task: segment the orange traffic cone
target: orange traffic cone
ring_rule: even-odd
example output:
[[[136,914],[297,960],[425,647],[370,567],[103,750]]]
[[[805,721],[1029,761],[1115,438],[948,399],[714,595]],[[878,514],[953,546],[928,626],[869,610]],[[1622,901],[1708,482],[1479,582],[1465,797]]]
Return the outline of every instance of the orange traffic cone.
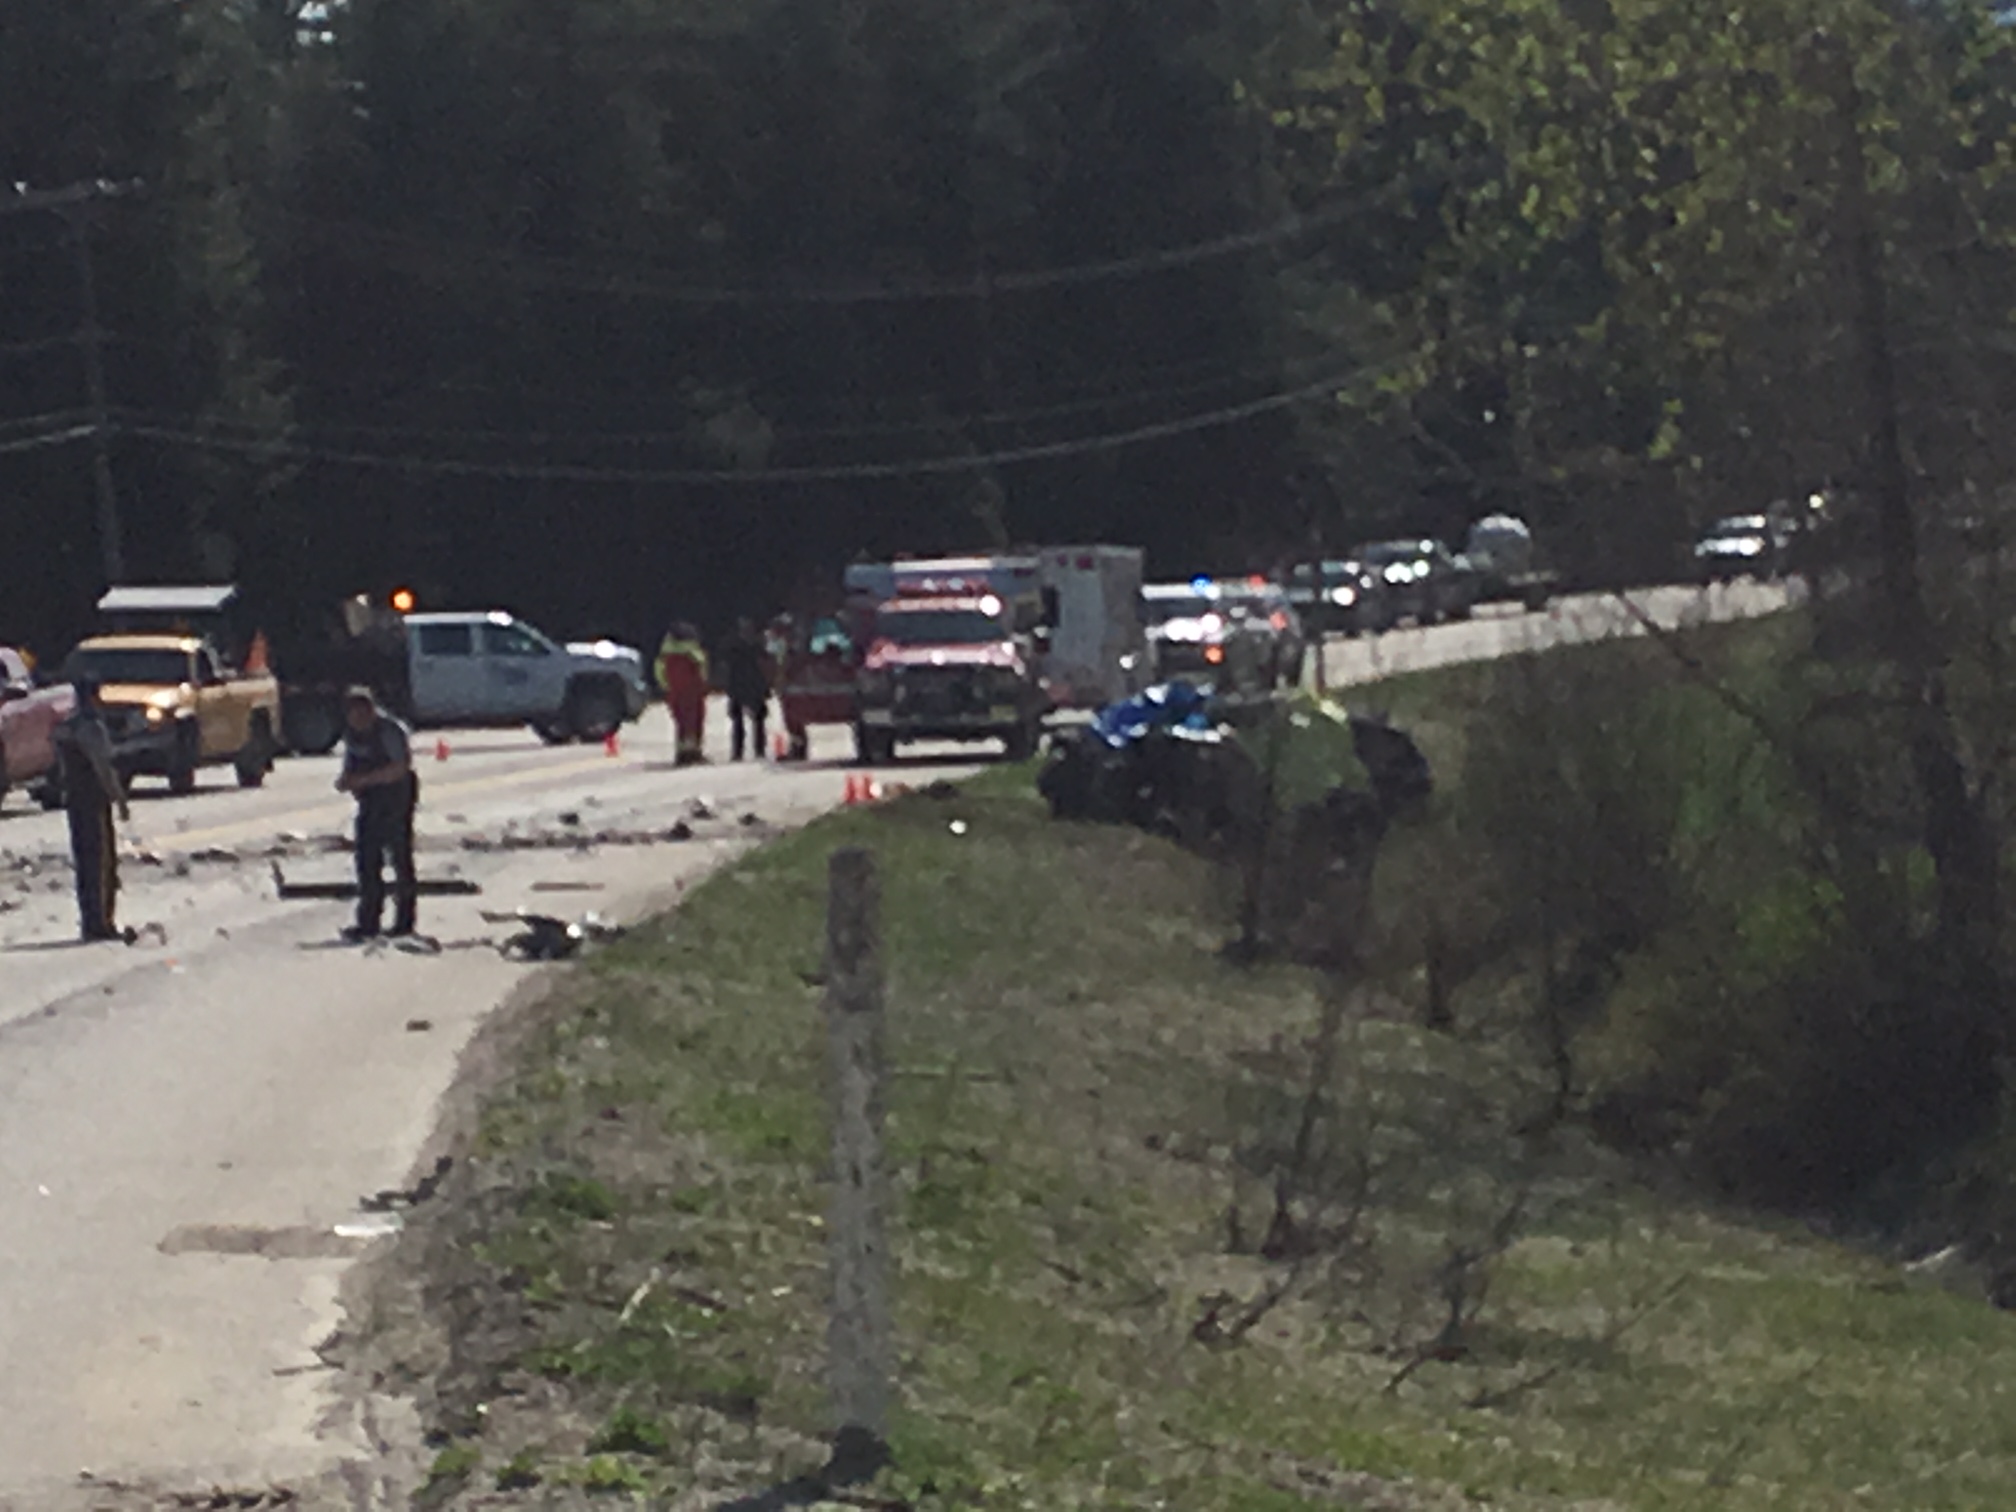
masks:
[[[606,736],[604,742],[604,751],[606,756],[613,758],[620,756],[620,741],[619,732],[612,729]]]
[[[434,752],[437,762],[447,762],[450,757],[450,747],[446,737],[437,738]]]
[[[843,803],[847,806],[852,806],[860,803],[860,780],[857,774],[850,773],[845,777]]]

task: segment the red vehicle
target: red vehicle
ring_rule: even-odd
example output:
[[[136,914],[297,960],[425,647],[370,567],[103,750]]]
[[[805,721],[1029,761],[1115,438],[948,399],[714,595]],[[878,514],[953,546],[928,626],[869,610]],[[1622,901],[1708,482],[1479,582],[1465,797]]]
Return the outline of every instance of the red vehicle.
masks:
[[[890,762],[900,743],[1000,739],[1009,761],[1023,761],[1035,755],[1051,700],[1036,667],[1038,637],[1018,630],[1014,606],[992,591],[970,592],[949,583],[883,603],[875,612],[874,631],[856,683],[856,757],[868,765]]]
[[[809,730],[814,725],[854,725],[856,712],[856,687],[860,664],[856,640],[839,617],[824,617],[813,620],[804,635],[788,641],[779,659],[778,694],[788,741],[788,760],[803,761],[809,753]]]
[[[44,688],[36,686],[29,658],[17,650],[0,645],[0,802],[12,787],[26,787],[47,807],[54,808],[62,801],[55,771],[54,729],[74,710],[74,692],[66,686]]]

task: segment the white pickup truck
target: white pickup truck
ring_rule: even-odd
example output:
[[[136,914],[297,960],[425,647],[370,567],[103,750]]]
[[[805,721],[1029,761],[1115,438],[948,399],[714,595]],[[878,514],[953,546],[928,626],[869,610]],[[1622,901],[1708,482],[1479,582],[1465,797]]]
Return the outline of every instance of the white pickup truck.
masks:
[[[651,690],[641,651],[609,641],[561,644],[529,624],[503,611],[435,612],[401,615],[361,598],[345,604],[342,647],[281,660],[283,722],[289,748],[311,754],[327,751],[341,738],[341,696],[347,685],[370,685],[390,709],[418,727],[528,725],[547,743],[600,739],[639,717],[650,701]]]

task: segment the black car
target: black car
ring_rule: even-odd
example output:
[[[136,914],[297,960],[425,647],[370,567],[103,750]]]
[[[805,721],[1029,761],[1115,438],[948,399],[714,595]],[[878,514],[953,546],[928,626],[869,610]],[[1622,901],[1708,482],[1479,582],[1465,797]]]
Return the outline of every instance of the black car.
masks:
[[[1428,538],[1409,538],[1365,545],[1355,555],[1377,582],[1384,599],[1388,626],[1408,617],[1423,626],[1470,617],[1479,587],[1472,574],[1464,572],[1451,552],[1441,542]]]
[[[1263,577],[1219,580],[1216,584],[1220,599],[1234,620],[1251,628],[1264,645],[1263,673],[1268,686],[1299,683],[1306,649],[1305,626],[1283,587]]]
[[[1310,633],[1356,635],[1391,628],[1390,604],[1382,581],[1357,560],[1332,560],[1299,564],[1292,569],[1285,592]]]
[[[1781,575],[1792,534],[1783,521],[1765,513],[1724,517],[1705,530],[1692,551],[1695,577],[1704,583],[1727,582],[1747,576],[1763,580]]]

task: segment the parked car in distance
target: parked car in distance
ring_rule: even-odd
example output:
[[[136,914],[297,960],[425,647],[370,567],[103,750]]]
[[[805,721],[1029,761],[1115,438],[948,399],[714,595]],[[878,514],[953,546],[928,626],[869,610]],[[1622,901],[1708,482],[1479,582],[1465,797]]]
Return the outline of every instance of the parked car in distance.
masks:
[[[1261,576],[1219,580],[1220,599],[1232,616],[1250,623],[1265,645],[1261,675],[1266,686],[1272,687],[1299,682],[1306,648],[1306,635],[1301,621],[1283,586]]]
[[[1180,679],[1208,682],[1221,689],[1245,692],[1258,691],[1265,686],[1265,670],[1271,651],[1271,634],[1263,636],[1260,625],[1248,618],[1231,614],[1219,584],[1205,578],[1186,583],[1149,584],[1142,591],[1142,612],[1147,632],[1152,675],[1158,683]]]
[[[27,789],[48,809],[61,803],[53,735],[56,728],[74,709],[74,691],[66,685],[43,686],[38,683],[27,655],[15,648],[0,646],[0,802],[13,787]]]
[[[1456,558],[1460,568],[1471,578],[1475,603],[1519,602],[1529,613],[1545,609],[1551,597],[1559,590],[1559,576],[1536,559],[1534,540],[1529,526],[1516,516],[1494,513],[1473,523],[1463,550]]]
[[[1695,578],[1703,583],[1727,582],[1747,576],[1765,579],[1780,575],[1792,533],[1783,522],[1764,513],[1724,517],[1705,529],[1692,551]]]
[[[1390,628],[1390,605],[1382,580],[1358,560],[1331,559],[1294,565],[1285,589],[1307,632],[1317,635],[1335,633],[1356,635]]]
[[[1378,580],[1388,601],[1389,624],[1411,618],[1419,625],[1425,626],[1469,617],[1476,601],[1477,585],[1471,574],[1464,572],[1446,546],[1431,538],[1407,538],[1369,544],[1354,554]]]

